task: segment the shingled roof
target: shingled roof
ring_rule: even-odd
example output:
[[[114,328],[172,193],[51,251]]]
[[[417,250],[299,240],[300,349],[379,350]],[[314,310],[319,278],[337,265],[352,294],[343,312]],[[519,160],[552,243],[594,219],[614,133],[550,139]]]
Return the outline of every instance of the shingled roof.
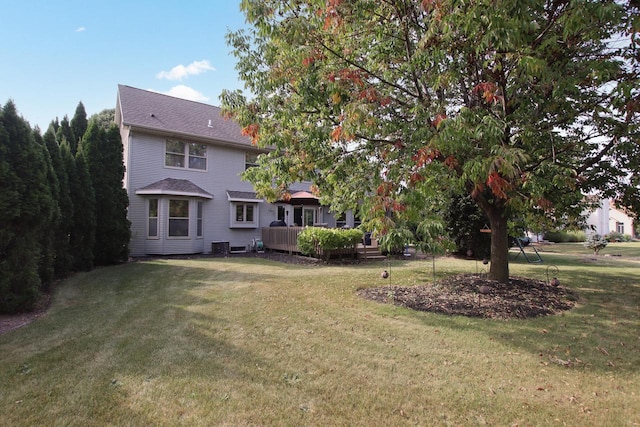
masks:
[[[197,197],[212,199],[213,195],[188,180],[167,178],[136,190],[136,194],[141,195],[175,195]]]
[[[227,197],[229,201],[235,201],[256,202],[262,202],[264,199],[259,198],[255,192],[254,192],[228,190],[227,191]]]
[[[242,136],[240,127],[235,121],[224,119],[221,114],[221,109],[217,107],[136,88],[124,85],[118,85],[118,109],[122,117],[118,117],[125,126],[130,126],[134,129],[142,129],[174,135],[181,135],[207,139],[225,143],[245,145],[250,146],[251,142],[248,137]]]

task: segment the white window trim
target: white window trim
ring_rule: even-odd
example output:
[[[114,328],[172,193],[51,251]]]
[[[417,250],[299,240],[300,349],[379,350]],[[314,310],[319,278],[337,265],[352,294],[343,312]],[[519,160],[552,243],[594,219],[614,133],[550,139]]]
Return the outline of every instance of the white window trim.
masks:
[[[203,239],[204,237],[204,202],[202,201],[196,201],[196,208],[195,206],[196,214],[196,239]],[[198,236],[198,223],[200,223],[200,233]]]
[[[185,170],[197,172],[207,172],[209,164],[209,146],[206,144],[186,141],[181,139],[167,138],[165,141],[164,158],[163,162],[165,168],[170,169],[181,170]],[[167,165],[166,161],[167,151],[167,142],[171,140],[181,142],[184,144],[184,166],[180,167]],[[189,166],[190,153],[189,152],[189,144],[200,144],[206,146],[206,154],[204,157],[198,156],[194,156],[192,157],[204,158],[206,163],[205,169],[191,168]],[[175,154],[180,154],[178,153],[172,153]]]
[[[230,228],[241,228],[254,229],[259,227],[259,203],[254,202],[236,201],[231,201],[229,207],[230,205]],[[250,206],[249,205],[253,207],[253,222],[241,221],[236,221],[236,206],[243,206],[244,216],[246,216],[246,206]]]
[[[166,220],[167,224],[166,233],[166,238],[169,240],[192,240],[191,219],[191,212],[192,214],[191,204],[190,200],[169,198],[167,200],[167,211]],[[188,205],[188,216],[186,217],[188,226],[188,231],[186,236],[170,236],[170,223],[171,219],[184,219],[184,217],[170,217],[170,206],[172,200],[181,201],[187,201]]]
[[[146,238],[149,240],[156,240],[160,239],[160,216],[161,218],[160,209],[160,198],[150,198],[146,200],[146,204],[145,202],[146,208],[147,217],[146,234]],[[150,223],[150,219],[154,217],[149,216],[150,212],[150,204],[152,200],[156,200],[156,212],[157,216],[155,217],[156,221],[156,235],[152,237],[149,233]]]
[[[314,226],[314,224],[318,223],[318,208],[314,207],[303,206],[302,213],[302,218],[303,226],[308,226],[304,224],[306,218],[305,216],[306,212],[313,212],[313,220],[311,226]]]

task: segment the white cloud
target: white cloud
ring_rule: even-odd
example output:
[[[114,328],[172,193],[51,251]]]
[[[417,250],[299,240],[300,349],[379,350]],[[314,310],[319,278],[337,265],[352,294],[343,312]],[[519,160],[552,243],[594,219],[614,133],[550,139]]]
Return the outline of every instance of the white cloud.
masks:
[[[192,88],[184,85],[173,86],[169,91],[164,92],[158,91],[151,89],[149,90],[159,93],[193,101],[201,102],[205,102],[209,100],[209,98]]]
[[[84,27],[80,27],[76,29],[75,32],[82,32],[86,31],[86,28]]]
[[[195,61],[187,66],[181,65],[176,66],[169,71],[162,71],[155,76],[159,79],[176,80],[180,80],[191,75],[197,75],[203,73],[207,71],[215,71],[215,68],[210,64],[208,60],[203,60],[201,61]]]

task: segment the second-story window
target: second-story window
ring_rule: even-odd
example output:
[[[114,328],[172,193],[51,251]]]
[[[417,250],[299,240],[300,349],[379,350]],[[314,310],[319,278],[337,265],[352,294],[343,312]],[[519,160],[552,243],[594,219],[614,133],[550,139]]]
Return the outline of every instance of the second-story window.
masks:
[[[173,139],[166,139],[165,161],[165,165],[169,167],[183,168],[201,170],[207,170],[207,145],[205,144],[191,143]]]
[[[245,170],[249,169],[249,168],[258,166],[258,154],[256,153],[246,152],[245,155]]]

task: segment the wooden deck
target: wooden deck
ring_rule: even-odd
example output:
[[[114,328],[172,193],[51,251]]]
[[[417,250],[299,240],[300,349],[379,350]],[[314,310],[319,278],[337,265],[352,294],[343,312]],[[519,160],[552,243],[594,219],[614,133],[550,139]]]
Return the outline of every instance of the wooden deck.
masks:
[[[376,239],[372,239],[371,245],[365,245],[362,243],[358,244],[356,248],[357,258],[365,260],[377,260],[386,259],[386,256],[382,254]]]
[[[286,252],[290,254],[300,253],[297,244],[297,238],[299,234],[305,227],[264,227],[262,230],[262,240],[265,249]]]
[[[262,241],[265,249],[289,253],[290,254],[298,254],[300,251],[297,245],[297,237],[304,227],[264,227],[262,230]],[[385,259],[386,257],[382,255],[378,246],[377,240],[373,239],[370,245],[359,244],[353,249],[346,249],[340,252],[343,255],[355,254],[359,259]]]

